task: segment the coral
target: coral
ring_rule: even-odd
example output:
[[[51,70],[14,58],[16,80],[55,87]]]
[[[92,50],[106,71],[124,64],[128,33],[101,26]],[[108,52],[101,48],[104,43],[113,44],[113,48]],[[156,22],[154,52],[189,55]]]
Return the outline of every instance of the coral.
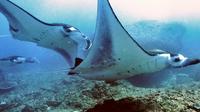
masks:
[[[33,85],[37,87],[31,89],[32,85],[31,86],[32,82],[26,82],[21,81],[18,87],[12,91],[6,94],[0,95],[1,101],[2,102],[0,106],[1,111],[11,112],[30,111],[34,110],[36,112],[83,112],[87,111],[91,112],[98,108],[101,109],[107,107],[106,109],[110,109],[112,107],[113,112],[118,112],[113,110],[117,108],[120,109],[132,109],[139,112],[141,111],[145,112],[155,112],[153,111],[164,112],[199,112],[200,90],[200,83],[191,80],[186,81],[185,78],[188,78],[183,74],[177,75],[176,79],[182,79],[178,81],[178,84],[181,80],[181,85],[176,85],[177,81],[173,86],[169,86],[165,88],[146,88],[136,87],[132,85],[128,81],[124,80],[118,81],[114,84],[108,84],[103,81],[93,81],[87,80],[77,77],[66,77],[64,73],[62,76],[60,72],[60,74],[60,78],[54,79],[59,76],[56,72],[56,77],[52,77],[53,81],[46,81],[46,76],[43,80],[47,83],[37,84],[36,81]],[[19,74],[21,75],[23,81],[23,74]],[[124,111],[119,112],[126,112],[126,110],[122,110]],[[188,82],[185,85],[184,82]]]

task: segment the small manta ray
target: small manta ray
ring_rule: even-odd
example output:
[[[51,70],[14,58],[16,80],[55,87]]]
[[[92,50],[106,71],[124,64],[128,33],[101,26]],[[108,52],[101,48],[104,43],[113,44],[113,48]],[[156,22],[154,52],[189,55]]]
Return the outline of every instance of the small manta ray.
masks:
[[[40,61],[35,57],[31,57],[17,56],[7,56],[9,57],[0,58],[0,61],[6,61],[16,64],[30,63],[40,63]]]
[[[77,29],[69,25],[59,24],[51,24],[45,23],[36,18],[18,6],[8,0],[0,0],[0,10],[7,18],[10,24],[10,29],[12,34],[14,38],[21,40],[34,42],[41,46],[55,50],[62,54],[68,61],[72,68],[68,75],[76,74],[87,79],[96,80],[114,81],[117,80],[131,77],[135,75],[147,74],[163,70],[164,69],[172,67],[173,68],[179,68],[200,63],[200,59],[190,59],[180,54],[173,54],[165,51],[159,50],[155,50],[147,51],[140,46],[130,35],[125,29],[120,22],[114,12],[108,0],[98,0],[98,9],[96,27],[94,41],[92,42]],[[87,55],[81,56],[79,54],[80,52]]]

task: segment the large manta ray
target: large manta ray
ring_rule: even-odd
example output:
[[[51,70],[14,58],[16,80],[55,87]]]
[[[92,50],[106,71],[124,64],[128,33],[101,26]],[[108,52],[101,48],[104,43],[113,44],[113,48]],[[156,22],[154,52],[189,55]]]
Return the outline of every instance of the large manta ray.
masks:
[[[33,16],[18,6],[8,0],[0,0],[0,9],[2,13],[6,16],[9,22],[11,32],[14,38],[21,40],[29,41],[37,43],[38,45],[53,49],[60,52],[70,63],[71,67],[73,67],[69,73],[70,74],[76,74],[87,79],[100,80],[112,81],[127,78],[135,75],[146,74],[156,72],[171,67],[178,68],[200,63],[200,59],[190,59],[180,54],[174,54],[160,50],[156,50],[146,51],[134,40],[124,28],[118,19],[113,10],[108,0],[98,0],[98,9],[95,35],[94,40],[92,45],[89,39],[85,36],[77,29],[69,25],[59,24],[51,24],[45,23],[38,19]],[[77,55],[81,52],[87,55],[81,56]]]

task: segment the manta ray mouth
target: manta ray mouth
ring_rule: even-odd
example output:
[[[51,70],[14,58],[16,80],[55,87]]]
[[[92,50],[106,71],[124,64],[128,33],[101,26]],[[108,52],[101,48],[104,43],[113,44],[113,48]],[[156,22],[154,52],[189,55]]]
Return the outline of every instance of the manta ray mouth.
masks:
[[[19,29],[16,28],[11,25],[9,25],[10,31],[15,32],[15,33],[19,32]]]

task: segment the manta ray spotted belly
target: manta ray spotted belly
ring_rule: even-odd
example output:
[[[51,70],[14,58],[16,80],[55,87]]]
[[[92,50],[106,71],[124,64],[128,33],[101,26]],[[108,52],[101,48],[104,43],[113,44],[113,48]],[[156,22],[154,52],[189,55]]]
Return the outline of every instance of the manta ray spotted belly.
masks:
[[[130,35],[125,29],[120,22],[114,12],[108,0],[98,0],[98,10],[96,24],[96,28],[95,33],[94,40],[91,45],[90,40],[85,36],[77,29],[69,25],[57,24],[51,24],[45,23],[39,20],[15,4],[7,0],[0,0],[0,10],[7,18],[10,24],[10,28],[11,32],[16,39],[34,42],[41,46],[59,51],[68,61],[72,68],[69,74],[74,74],[78,75],[87,79],[112,81],[126,78],[131,77],[135,75],[146,74],[155,72],[160,71],[164,69],[172,67],[177,68],[184,67],[195,64],[200,63],[200,59],[190,59],[180,54],[176,54],[167,52],[161,50],[157,50],[147,51],[140,46]],[[87,55],[82,56],[78,55],[81,51],[82,52]],[[63,28],[65,29],[63,33],[59,33]],[[30,23],[34,28],[29,28]],[[15,12],[19,12],[20,15],[16,15]],[[76,64],[78,57],[80,60]]]

